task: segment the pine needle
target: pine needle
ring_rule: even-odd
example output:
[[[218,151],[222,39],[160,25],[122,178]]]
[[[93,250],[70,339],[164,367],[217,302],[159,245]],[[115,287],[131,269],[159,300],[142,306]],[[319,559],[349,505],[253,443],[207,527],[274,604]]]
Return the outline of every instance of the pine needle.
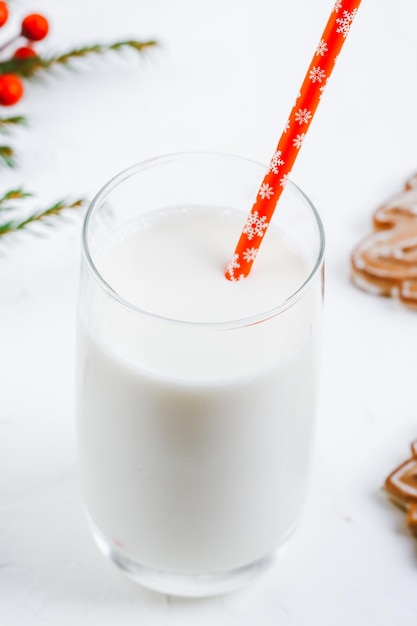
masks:
[[[73,202],[70,202],[63,200],[56,203],[48,209],[33,213],[23,220],[11,220],[0,224],[0,237],[7,234],[20,231],[35,223],[44,222],[49,225],[49,218],[55,216],[61,216],[65,211],[81,207],[85,201],[84,199],[80,199]]]
[[[31,196],[32,194],[24,191],[21,187],[16,189],[10,190],[0,197],[0,211],[7,211],[12,210],[16,207],[10,205],[10,201],[23,199]]]
[[[13,168],[15,164],[15,157],[13,149],[9,146],[0,146],[0,163],[4,164],[11,168]]]
[[[10,117],[4,118],[0,117],[0,132],[6,132],[11,128],[9,127],[13,126],[26,123],[26,118],[22,116],[12,116],[14,117]]]
[[[96,44],[75,49],[65,53],[49,57],[32,57],[21,59],[12,58],[6,61],[0,62],[0,74],[8,73],[12,73],[26,79],[30,79],[35,77],[40,73],[50,69],[54,66],[68,66],[71,61],[95,54],[102,54],[111,51],[119,51],[123,49],[129,48],[141,53],[149,48],[157,45],[157,42],[153,40],[143,42],[132,40],[125,40],[127,41],[116,42],[112,44]]]

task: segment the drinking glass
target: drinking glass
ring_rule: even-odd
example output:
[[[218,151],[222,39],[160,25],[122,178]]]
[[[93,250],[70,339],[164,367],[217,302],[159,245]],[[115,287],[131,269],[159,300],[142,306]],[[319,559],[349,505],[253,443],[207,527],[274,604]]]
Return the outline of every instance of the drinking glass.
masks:
[[[261,281],[259,290],[242,314],[217,312],[222,300],[203,285],[202,315],[196,315],[192,289],[183,285],[182,276],[165,277],[187,241],[188,221],[197,224],[216,214],[217,233],[231,216],[243,227],[267,166],[228,154],[184,153],[159,157],[135,165],[114,177],[98,192],[87,212],[83,231],[77,338],[77,431],[80,481],[89,525],[99,549],[122,571],[143,586],[165,593],[183,596],[206,596],[235,589],[269,566],[281,545],[288,539],[300,519],[308,483],[314,435],[322,319],[324,236],[320,217],[306,195],[292,182],[288,180],[261,249],[243,289],[251,290],[251,281]],[[142,247],[134,244],[137,233],[158,230],[166,215],[172,217],[172,233],[181,233],[181,246],[155,248],[155,258],[134,262]],[[214,270],[221,275],[222,289],[241,288],[222,276],[240,232],[236,234]],[[282,264],[265,270],[262,257],[277,254],[273,229],[283,243]],[[284,298],[281,287],[292,271],[294,257],[302,261],[298,275]],[[159,307],[144,301],[151,270]],[[160,264],[164,289],[155,284],[155,264]],[[204,236],[212,237],[212,230],[204,226]],[[180,313],[165,313],[178,305]],[[174,227],[178,218],[185,227]]]

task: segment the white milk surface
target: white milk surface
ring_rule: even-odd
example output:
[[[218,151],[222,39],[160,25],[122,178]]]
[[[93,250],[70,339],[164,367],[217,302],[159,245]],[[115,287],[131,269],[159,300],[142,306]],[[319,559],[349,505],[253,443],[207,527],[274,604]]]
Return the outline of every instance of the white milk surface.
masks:
[[[311,329],[315,297],[306,296],[283,314],[268,321],[235,330],[217,330],[167,323],[133,314],[103,296],[94,317],[80,311],[78,387],[80,468],[86,506],[91,520],[109,546],[142,565],[165,571],[191,574],[220,572],[248,564],[272,552],[292,530],[299,516],[307,481],[315,402],[315,344]],[[99,268],[108,283],[126,300],[147,310],[169,317],[202,321],[223,321],[255,314],[261,308],[268,309],[291,294],[307,276],[307,267],[301,255],[287,246],[280,235],[271,230],[264,257],[256,259],[252,277],[233,285],[222,274],[242,225],[241,217],[222,212],[173,210],[146,222],[143,228],[130,227],[114,239],[100,259]]]
[[[307,279],[308,271],[305,262],[297,250],[293,250],[272,227],[265,236],[265,240],[248,280],[234,283],[224,279],[224,271],[233,254],[245,217],[229,210],[209,210],[203,207],[192,211],[180,207],[154,213],[153,217],[144,217],[138,224],[130,223],[107,243],[107,252],[97,262],[98,268],[105,279],[122,298],[144,310],[171,318],[199,322],[212,322],[237,319],[250,316],[273,308],[287,298]]]

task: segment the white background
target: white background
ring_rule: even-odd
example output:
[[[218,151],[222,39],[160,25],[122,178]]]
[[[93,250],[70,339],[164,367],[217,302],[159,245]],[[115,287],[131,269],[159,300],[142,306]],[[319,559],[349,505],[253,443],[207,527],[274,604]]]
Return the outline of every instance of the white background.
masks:
[[[52,227],[0,239],[0,624],[6,626],[204,625],[413,626],[417,623],[417,544],[405,528],[404,515],[389,502],[380,488],[387,474],[409,455],[409,443],[417,437],[417,361],[416,356],[417,314],[394,302],[360,292],[349,281],[349,256],[356,243],[370,231],[372,210],[401,188],[406,179],[417,170],[417,10],[415,0],[364,0],[294,169],[293,177],[314,201],[324,221],[327,237],[326,320],[321,401],[311,486],[301,526],[273,569],[248,587],[223,597],[190,601],[157,595],[127,581],[98,553],[87,530],[77,482],[73,385],[75,314],[82,212]],[[77,62],[75,71],[59,69],[26,88],[25,98],[12,112],[26,114],[30,125],[5,138],[18,150],[19,166],[13,173],[0,169],[0,192],[21,185],[36,194],[27,210],[45,207],[63,197],[90,197],[111,176],[136,161],[173,151],[208,150],[227,152],[265,162],[269,161],[333,4],[331,0],[87,0],[40,0],[13,4],[15,19],[30,11],[43,11],[51,20],[51,36],[38,48],[47,54],[98,41],[107,42],[128,38],[157,38],[162,45],[142,59],[132,52]]]

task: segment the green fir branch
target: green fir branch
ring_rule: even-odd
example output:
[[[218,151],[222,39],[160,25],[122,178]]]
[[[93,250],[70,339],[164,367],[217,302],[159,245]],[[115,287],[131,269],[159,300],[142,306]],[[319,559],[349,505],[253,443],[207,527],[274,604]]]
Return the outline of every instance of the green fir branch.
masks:
[[[10,205],[10,201],[19,200],[32,196],[32,194],[24,191],[21,187],[16,189],[10,190],[0,197],[0,211],[9,211],[14,209],[15,207]]]
[[[10,127],[15,126],[21,124],[23,125],[26,124],[26,118],[22,116],[11,116],[13,117],[8,117],[4,118],[0,117],[0,132],[6,132],[10,130]]]
[[[33,213],[23,220],[10,220],[0,224],[0,237],[7,234],[18,232],[36,223],[43,222],[46,224],[53,224],[49,222],[48,218],[57,216],[61,216],[68,210],[79,208],[85,203],[85,199],[80,199],[73,202],[70,202],[63,200],[56,203],[48,209],[38,212]]]
[[[6,165],[12,169],[15,165],[15,155],[13,149],[9,146],[0,146],[0,164]]]
[[[102,54],[111,51],[118,51],[129,48],[141,53],[148,49],[157,45],[157,42],[153,40],[143,42],[132,40],[125,40],[127,41],[116,42],[112,44],[97,44],[75,49],[65,53],[49,57],[31,57],[23,59],[12,58],[6,61],[0,62],[0,74],[11,73],[18,75],[25,79],[30,79],[35,77],[40,73],[48,70],[55,66],[68,66],[71,61],[91,55],[98,54]]]

